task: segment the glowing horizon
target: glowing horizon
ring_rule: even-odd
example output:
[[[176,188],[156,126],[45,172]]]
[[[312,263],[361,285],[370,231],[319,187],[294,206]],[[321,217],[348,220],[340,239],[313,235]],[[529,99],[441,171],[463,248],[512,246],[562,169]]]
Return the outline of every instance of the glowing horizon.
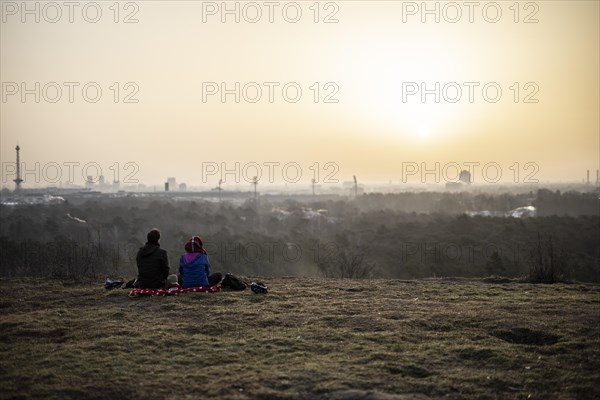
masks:
[[[220,177],[213,175],[203,183],[203,170],[209,164],[298,163],[303,174],[297,185],[309,185],[317,162],[320,179],[329,172],[322,167],[328,162],[337,164],[337,180],[350,181],[355,174],[364,182],[401,182],[405,164],[496,163],[502,167],[502,182],[514,181],[514,164],[518,165],[520,183],[530,170],[523,167],[530,162],[538,166],[534,177],[541,181],[581,181],[589,169],[593,181],[600,162],[599,2],[521,2],[517,11],[512,3],[499,3],[502,18],[497,18],[492,2],[481,2],[480,8],[450,7],[445,3],[429,2],[429,10],[438,9],[439,20],[419,9],[421,2],[346,1],[323,3],[297,3],[302,15],[297,23],[293,2],[281,2],[272,12],[273,23],[269,22],[269,8],[260,3],[228,2],[231,11],[238,6],[240,23],[234,22],[235,14],[223,14],[219,2],[140,2],[120,3],[119,13],[107,3],[99,3],[103,15],[95,24],[92,6],[83,16],[84,3],[73,9],[73,24],[65,7],[57,23],[55,9],[39,4],[39,23],[34,22],[35,12],[23,14],[20,2],[3,2],[0,46],[2,91],[0,137],[4,188],[14,186],[5,168],[14,161],[14,148],[18,142],[22,148],[22,161],[30,164],[97,163],[108,180],[115,175],[111,167],[118,163],[119,179],[132,170],[123,168],[129,161],[137,166],[136,179],[151,186],[172,177],[191,186],[215,186]],[[97,88],[103,92],[97,102],[91,101]],[[230,90],[222,102],[222,89]],[[81,175],[74,182],[83,184]]]

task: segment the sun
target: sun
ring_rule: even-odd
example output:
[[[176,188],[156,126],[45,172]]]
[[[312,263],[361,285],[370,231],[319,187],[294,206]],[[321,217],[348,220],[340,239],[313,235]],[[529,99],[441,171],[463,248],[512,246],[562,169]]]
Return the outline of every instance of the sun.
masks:
[[[419,138],[424,139],[425,139],[429,138],[432,134],[432,130],[430,125],[428,124],[423,124],[417,127],[417,134]]]
[[[448,48],[435,47],[435,51],[430,49],[424,50],[422,44],[428,37],[418,41],[404,40],[399,42],[391,37],[383,39],[376,35],[356,38],[351,47],[344,47],[339,49],[341,59],[353,59],[352,63],[344,66],[344,88],[345,104],[353,109],[353,115],[361,115],[371,126],[372,130],[400,140],[431,141],[450,131],[450,127],[461,122],[467,117],[465,105],[448,102],[442,95],[422,95],[421,91],[424,86],[429,92],[440,82],[440,93],[444,82],[449,82],[462,74],[461,63],[454,63],[450,66],[443,60],[455,60],[457,56]],[[418,93],[406,94],[407,87],[418,88]],[[436,38],[431,35],[431,43],[436,43]]]

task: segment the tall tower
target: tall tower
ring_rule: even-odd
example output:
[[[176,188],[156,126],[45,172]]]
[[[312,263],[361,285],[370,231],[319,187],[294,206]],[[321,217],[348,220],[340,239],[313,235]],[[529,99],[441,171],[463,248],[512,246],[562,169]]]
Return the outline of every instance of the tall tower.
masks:
[[[589,186],[590,182],[590,171],[588,168],[587,173],[587,182],[586,182]]]
[[[15,192],[20,192],[21,190],[21,183],[24,181],[21,179],[20,160],[20,148],[18,144],[15,149],[16,149],[16,179],[12,180],[15,182]]]

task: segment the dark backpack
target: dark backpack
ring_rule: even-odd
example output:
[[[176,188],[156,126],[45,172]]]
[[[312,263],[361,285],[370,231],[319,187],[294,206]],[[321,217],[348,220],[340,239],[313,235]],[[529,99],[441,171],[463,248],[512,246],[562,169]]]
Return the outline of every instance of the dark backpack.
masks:
[[[227,273],[221,283],[222,288],[233,290],[242,291],[240,290],[245,290],[247,286],[247,284],[245,283],[237,277],[229,273]]]

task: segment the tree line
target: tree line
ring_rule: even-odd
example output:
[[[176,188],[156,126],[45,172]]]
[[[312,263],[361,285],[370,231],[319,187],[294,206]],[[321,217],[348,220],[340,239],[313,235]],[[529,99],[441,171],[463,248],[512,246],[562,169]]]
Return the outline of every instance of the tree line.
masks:
[[[435,193],[367,194],[354,199],[301,202],[287,200],[282,202],[248,201],[240,205],[202,201],[175,201],[168,199],[136,198],[96,198],[83,201],[49,205],[0,206],[0,251],[2,255],[1,275],[6,276],[73,276],[107,274],[132,276],[136,274],[135,254],[145,241],[146,231],[155,227],[161,230],[161,246],[168,251],[172,269],[176,270],[185,240],[198,233],[203,239],[214,270],[244,275],[412,278],[451,276],[476,277],[495,275],[514,277],[526,275],[535,261],[545,259],[540,256],[540,242],[551,241],[552,252],[559,251],[565,271],[574,280],[600,282],[600,222],[597,193],[563,193],[541,190],[536,193],[520,194]],[[518,218],[467,216],[464,211],[488,210],[505,211],[527,205],[535,205],[539,216],[531,218]]]

